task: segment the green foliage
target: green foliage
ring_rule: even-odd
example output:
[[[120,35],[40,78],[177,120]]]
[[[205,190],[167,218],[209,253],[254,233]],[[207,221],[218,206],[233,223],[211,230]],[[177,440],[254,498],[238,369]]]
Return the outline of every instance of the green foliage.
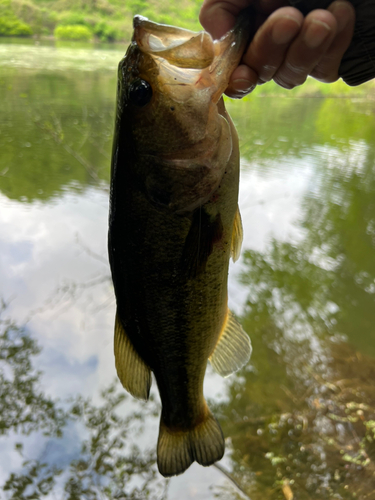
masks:
[[[9,4],[9,9],[13,16],[30,26],[31,30],[33,34],[50,33],[56,25],[56,14],[53,10],[46,7],[41,7],[31,0],[12,0]]]
[[[58,39],[66,40],[70,40],[89,41],[92,37],[92,31],[88,27],[80,25],[72,25],[60,26],[60,25],[55,28],[54,32],[54,36]]]
[[[32,30],[30,26],[14,17],[15,18],[10,18],[0,17],[0,36],[29,36],[33,34]]]
[[[116,41],[120,40],[129,41],[131,36],[132,28],[132,19],[135,14],[140,14],[160,23],[176,25],[190,29],[201,30],[198,20],[198,16],[201,5],[201,0],[184,0],[177,4],[164,0],[131,0],[124,2],[117,0],[61,0],[57,1],[51,0],[0,0],[0,20],[18,19],[19,23],[24,23],[30,27],[29,32],[25,29],[19,32],[13,28],[12,35],[23,35],[52,33],[57,26],[84,26],[91,30],[99,41]],[[4,17],[4,5],[8,15]],[[4,32],[0,31],[0,35],[5,35],[8,28]],[[68,38],[64,34],[64,39]]]
[[[96,13],[92,14],[82,11],[68,11],[58,15],[58,29],[62,26],[71,28],[73,26],[84,26],[101,41],[108,42],[114,41],[120,39],[123,35],[122,30],[118,28],[118,24],[111,19],[103,18]],[[68,39],[65,35],[63,39]]]
[[[87,25],[87,19],[84,13],[80,12],[70,11],[68,11],[59,16],[59,25],[67,26],[74,25]]]
[[[102,41],[114,41],[120,38],[121,38],[121,34],[114,26],[107,23],[107,22],[103,20],[101,21],[95,25],[94,30],[93,30],[95,35]]]
[[[12,7],[10,0],[0,0],[0,36],[29,36],[33,34],[32,27],[23,20],[18,17]]]
[[[144,10],[148,9],[148,6],[149,2],[146,0],[128,0],[127,3],[127,8],[133,16],[137,14],[139,14],[146,11]]]

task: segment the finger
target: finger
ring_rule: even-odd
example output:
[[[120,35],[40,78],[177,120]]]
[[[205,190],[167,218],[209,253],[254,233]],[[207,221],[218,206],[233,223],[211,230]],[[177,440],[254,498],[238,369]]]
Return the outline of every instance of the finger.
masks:
[[[251,4],[254,6],[256,17],[254,24],[256,28],[261,25],[268,13],[286,3],[286,0],[236,0],[220,2],[216,0],[205,0],[200,13],[200,21],[203,27],[215,38],[219,38],[235,25],[236,18],[241,10]],[[233,98],[242,98],[254,89],[258,81],[258,74],[251,68],[245,65],[241,65],[235,69],[231,77],[226,93],[229,96]],[[251,32],[248,37],[251,37]]]
[[[337,32],[337,23],[335,18],[331,12],[319,9],[313,11],[306,16],[303,26],[298,36],[292,43],[286,54],[284,61],[274,76],[274,81],[283,87],[290,89],[305,82],[307,77],[315,68],[330,46]]]
[[[230,0],[226,1],[208,0],[204,0],[199,16],[199,20],[205,30],[211,34],[213,38],[218,39],[231,29],[235,24],[239,12],[249,6],[252,2],[252,0]]]
[[[265,17],[269,15],[277,9],[288,4],[288,0],[204,0],[199,16],[199,20],[204,29],[207,31],[216,39],[221,37],[235,25],[236,19],[240,11],[252,4],[257,17],[263,21]],[[258,20],[255,27],[259,27],[260,23]]]
[[[355,10],[351,3],[342,0],[338,0],[331,4],[328,9],[335,17],[337,24],[337,34],[326,53],[323,56],[311,74],[315,78],[326,83],[335,82],[339,77],[338,71],[343,56],[350,44],[354,32],[355,18]]]
[[[236,68],[232,74],[230,81],[227,88],[225,92],[227,96],[235,99],[239,99],[245,96],[255,89],[258,81],[258,74],[246,65],[241,65]]]
[[[259,80],[258,84],[271,80],[283,62],[287,51],[292,40],[298,35],[303,23],[303,16],[300,11],[292,7],[285,7],[279,9],[268,17],[256,33],[252,42],[243,58],[242,62],[258,74]]]

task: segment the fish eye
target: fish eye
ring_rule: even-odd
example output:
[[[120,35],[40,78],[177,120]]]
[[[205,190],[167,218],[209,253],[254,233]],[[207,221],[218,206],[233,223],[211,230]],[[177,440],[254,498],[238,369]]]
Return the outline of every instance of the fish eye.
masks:
[[[152,95],[152,88],[150,84],[146,81],[141,79],[137,79],[131,83],[128,94],[129,98],[133,104],[139,107],[143,107],[150,102]]]

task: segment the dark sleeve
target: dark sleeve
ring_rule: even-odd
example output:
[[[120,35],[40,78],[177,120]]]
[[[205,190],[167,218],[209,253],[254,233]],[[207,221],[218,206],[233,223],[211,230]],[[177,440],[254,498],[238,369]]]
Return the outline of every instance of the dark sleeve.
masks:
[[[358,85],[375,78],[375,0],[350,0],[356,11],[356,18],[354,34],[352,41],[348,49],[344,55],[339,70],[339,76],[349,85],[353,86]],[[305,15],[311,11],[318,8],[327,8],[334,0],[289,0],[290,4],[297,8]]]

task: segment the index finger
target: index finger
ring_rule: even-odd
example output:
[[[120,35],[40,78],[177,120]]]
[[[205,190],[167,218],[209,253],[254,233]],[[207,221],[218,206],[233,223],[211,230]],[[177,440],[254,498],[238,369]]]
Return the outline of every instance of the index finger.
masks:
[[[220,38],[234,26],[238,15],[241,11],[251,5],[253,6],[256,13],[261,20],[260,22],[256,23],[258,27],[270,13],[280,7],[288,4],[287,0],[204,0],[199,16],[200,23],[206,31],[207,31],[216,39]]]
[[[252,2],[252,0],[229,0],[225,1],[213,0],[204,0],[199,16],[199,20],[205,30],[211,34],[213,38],[218,39],[222,37],[226,33],[234,26],[239,12],[249,6]]]

